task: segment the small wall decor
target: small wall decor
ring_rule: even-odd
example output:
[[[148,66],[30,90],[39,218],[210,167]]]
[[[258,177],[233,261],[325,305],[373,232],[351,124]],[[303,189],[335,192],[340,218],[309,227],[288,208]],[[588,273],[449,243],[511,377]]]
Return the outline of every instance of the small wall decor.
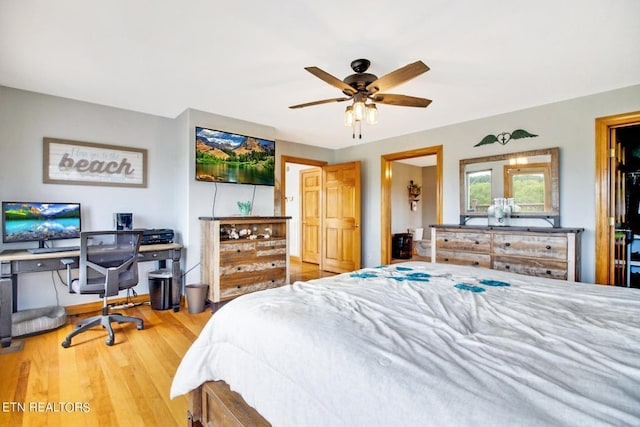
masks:
[[[147,173],[146,166],[147,150],[117,146],[48,138],[44,138],[43,151],[43,183],[83,185],[138,187],[147,187]]]
[[[421,193],[421,186],[414,184],[414,180],[411,180],[409,186],[408,184],[409,199],[411,206],[411,210],[416,212],[417,208],[417,202],[419,201],[419,197]]]
[[[532,134],[526,131],[527,130],[518,129],[511,132],[502,132],[496,135],[488,135],[483,138],[480,142],[474,145],[474,147],[490,144],[497,142],[505,146],[510,140],[514,139],[518,139],[532,137],[536,137],[539,135]]]

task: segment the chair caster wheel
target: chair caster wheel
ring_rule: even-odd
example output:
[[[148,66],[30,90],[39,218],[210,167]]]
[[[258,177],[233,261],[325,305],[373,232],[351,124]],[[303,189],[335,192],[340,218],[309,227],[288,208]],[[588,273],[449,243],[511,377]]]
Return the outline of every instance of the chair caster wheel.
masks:
[[[61,344],[62,347],[64,348],[68,348],[70,345],[71,344],[70,340],[64,340]]]
[[[137,326],[137,330],[142,330],[144,326],[143,324],[138,324]]]
[[[108,346],[112,346],[114,343],[114,339],[108,338],[106,341],[106,345]]]

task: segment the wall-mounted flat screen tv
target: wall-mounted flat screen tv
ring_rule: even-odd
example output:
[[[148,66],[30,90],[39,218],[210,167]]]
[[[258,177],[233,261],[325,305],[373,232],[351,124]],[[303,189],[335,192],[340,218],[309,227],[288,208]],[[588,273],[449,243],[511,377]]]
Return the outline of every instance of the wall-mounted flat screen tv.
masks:
[[[32,202],[12,202],[2,201],[2,237],[4,243],[8,243],[38,241],[41,248],[45,241],[62,239],[79,238],[81,229],[81,209],[79,203],[54,203]]]
[[[196,180],[201,181],[229,183],[236,183],[275,186],[275,141],[204,128],[196,126]]]

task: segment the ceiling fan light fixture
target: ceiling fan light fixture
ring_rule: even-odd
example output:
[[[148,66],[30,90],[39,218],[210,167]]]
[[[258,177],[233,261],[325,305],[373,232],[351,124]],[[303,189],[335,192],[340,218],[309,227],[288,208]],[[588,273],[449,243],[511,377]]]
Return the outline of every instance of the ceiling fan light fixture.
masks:
[[[376,105],[372,103],[373,104],[367,104],[366,107],[366,122],[369,124],[373,125],[378,123],[378,111]]]
[[[345,112],[344,122],[345,126],[350,127],[354,126],[354,118],[353,107],[351,106],[347,106]]]
[[[365,103],[362,101],[355,101],[353,105],[353,112],[355,121],[362,121],[365,117]]]

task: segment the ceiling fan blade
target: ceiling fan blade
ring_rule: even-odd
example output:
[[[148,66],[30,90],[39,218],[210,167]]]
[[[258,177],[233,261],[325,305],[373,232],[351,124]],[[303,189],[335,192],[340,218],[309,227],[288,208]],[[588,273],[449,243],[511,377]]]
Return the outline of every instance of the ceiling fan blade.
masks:
[[[417,61],[407,65],[389,73],[379,78],[368,85],[367,84],[366,90],[370,93],[375,93],[381,91],[387,90],[409,80],[414,78],[423,73],[429,71],[429,67],[421,61]]]
[[[329,84],[339,89],[346,95],[353,95],[357,92],[355,89],[341,80],[317,67],[304,67],[307,71]]]
[[[369,97],[374,101],[374,102],[384,104],[400,106],[415,107],[420,107],[424,108],[428,106],[432,101],[428,99],[396,94],[376,94]]]
[[[300,104],[291,106],[288,108],[293,109],[302,108],[310,106],[334,102],[339,102],[346,101],[352,99],[352,97],[344,97],[340,98],[335,98],[316,101]]]

